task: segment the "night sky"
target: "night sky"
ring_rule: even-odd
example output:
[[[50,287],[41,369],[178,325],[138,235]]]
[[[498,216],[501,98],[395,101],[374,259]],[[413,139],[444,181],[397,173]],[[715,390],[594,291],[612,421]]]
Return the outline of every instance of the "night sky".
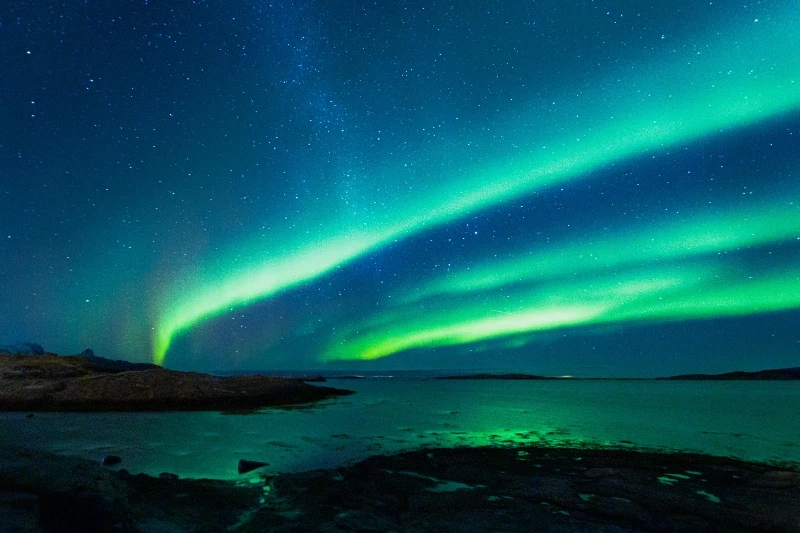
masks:
[[[538,0],[516,1],[232,1],[92,0],[60,2],[8,0],[0,8],[0,344],[30,340],[65,355],[91,347],[100,355],[187,369],[506,369],[575,376],[641,376],[800,366],[800,4],[795,0],[752,2]]]

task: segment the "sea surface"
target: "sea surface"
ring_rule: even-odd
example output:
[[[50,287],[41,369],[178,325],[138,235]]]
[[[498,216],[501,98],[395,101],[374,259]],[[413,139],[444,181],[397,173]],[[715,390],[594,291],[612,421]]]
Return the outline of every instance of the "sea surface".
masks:
[[[266,474],[330,467],[378,454],[436,446],[475,445],[508,445],[542,442],[558,445],[605,445],[691,451],[763,461],[800,462],[800,382],[689,382],[602,380],[521,381],[451,381],[406,376],[374,377],[356,380],[332,379],[326,385],[354,390],[357,394],[308,406],[283,409],[266,409],[253,414],[225,414],[217,412],[38,414],[29,419],[25,413],[0,413],[0,445],[15,444],[98,460],[109,454],[121,456],[124,469],[155,475],[167,471],[184,477],[242,479],[235,471],[240,458],[269,462]]]

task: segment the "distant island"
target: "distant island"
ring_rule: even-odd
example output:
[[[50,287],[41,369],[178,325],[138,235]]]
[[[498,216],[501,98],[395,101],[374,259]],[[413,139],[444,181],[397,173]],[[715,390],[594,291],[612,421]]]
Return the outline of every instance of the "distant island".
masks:
[[[663,378],[656,378],[662,380],[713,380],[722,381],[745,380],[800,380],[800,367],[794,367],[792,368],[774,369],[751,372],[737,371],[719,374],[693,374],[681,375]]]
[[[505,373],[501,374],[483,373],[477,374],[442,376],[437,377],[434,379],[447,380],[551,380],[560,379],[560,378],[518,373]]]
[[[312,402],[332,397],[352,394],[352,391],[309,385],[303,379],[254,375],[222,377],[199,373],[167,370],[157,365],[102,358],[87,350],[76,356],[59,356],[36,348],[26,353],[0,354],[0,411],[177,411],[217,410],[222,411],[253,409],[262,407]]]
[[[652,378],[612,378],[576,377],[567,376],[556,377],[519,373],[482,373],[458,375],[438,376],[433,379],[446,380],[646,380],[701,381],[706,380],[713,381],[758,380],[800,380],[800,366],[791,368],[774,369],[751,372],[737,371],[719,374],[691,374]]]

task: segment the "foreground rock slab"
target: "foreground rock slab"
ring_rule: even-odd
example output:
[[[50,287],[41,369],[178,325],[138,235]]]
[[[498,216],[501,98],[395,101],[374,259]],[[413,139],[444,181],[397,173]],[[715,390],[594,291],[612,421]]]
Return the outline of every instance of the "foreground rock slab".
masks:
[[[40,532],[57,533],[116,532],[120,533],[213,532],[224,531],[258,508],[262,488],[254,485],[238,486],[231,482],[208,480],[178,480],[177,476],[157,478],[114,471],[87,460],[21,449],[0,449],[0,530],[4,533]]]
[[[31,356],[0,356],[0,410],[13,411],[156,411],[183,410],[238,410],[310,402],[353,393],[345,390],[310,385],[296,379],[255,375],[222,377],[190,372],[179,372],[159,368],[140,371],[105,372],[95,370],[91,362],[81,357]]]
[[[126,533],[184,532],[399,531],[482,532],[486,531],[591,532],[800,532],[800,474],[792,469],[691,454],[667,454],[612,450],[525,448],[434,449],[366,459],[352,466],[237,482],[180,479],[173,475],[154,477],[113,471],[86,460],[16,449],[0,450],[0,522],[8,532],[116,531]]]
[[[240,531],[412,531],[481,532],[485,531],[602,532],[738,532],[751,531],[800,532],[800,473],[771,466],[692,454],[667,454],[612,450],[560,449],[532,447],[441,449],[373,457],[351,467],[337,470],[282,475],[272,480],[269,501]]]

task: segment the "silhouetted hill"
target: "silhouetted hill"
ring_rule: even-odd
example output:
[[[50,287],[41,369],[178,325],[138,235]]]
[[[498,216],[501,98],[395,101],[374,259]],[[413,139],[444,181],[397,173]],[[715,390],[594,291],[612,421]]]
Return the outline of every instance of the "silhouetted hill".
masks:
[[[94,353],[91,349],[87,349],[74,357],[81,357],[87,360],[91,364],[91,369],[97,372],[109,372],[113,373],[127,371],[142,371],[162,368],[158,365],[147,363],[134,363],[123,360],[114,360],[94,355]]]
[[[559,378],[548,377],[536,375],[515,373],[496,374],[484,373],[478,374],[443,376],[437,377],[434,379],[453,380],[548,380],[557,379]]]
[[[6,345],[0,345],[0,355],[43,355],[46,353],[44,349],[40,344],[28,342],[23,342],[21,343]]]
[[[800,380],[800,367],[775,369],[752,372],[737,371],[720,374],[693,374],[681,375],[656,379],[669,380]]]

